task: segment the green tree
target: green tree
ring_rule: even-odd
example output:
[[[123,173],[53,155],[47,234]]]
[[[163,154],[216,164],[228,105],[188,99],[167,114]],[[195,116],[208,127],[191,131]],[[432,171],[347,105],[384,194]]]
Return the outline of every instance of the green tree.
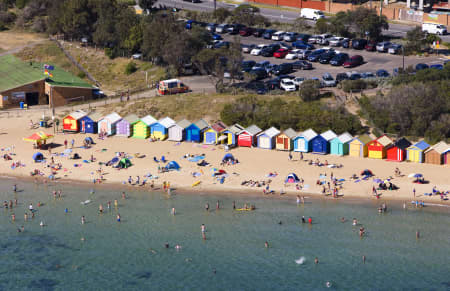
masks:
[[[233,10],[232,22],[233,21],[234,22],[243,24],[249,26],[267,26],[268,24],[268,20],[258,13],[260,12],[259,8],[248,4],[242,4]]]
[[[356,32],[359,37],[365,37],[367,32],[369,37],[369,38],[374,40],[381,39],[382,30],[388,30],[389,26],[386,16],[379,16],[375,10],[359,6],[356,10],[351,11],[347,11],[348,15],[348,22],[352,22],[352,29]]]
[[[228,9],[221,7],[219,8],[217,8],[213,13],[213,18],[214,18],[216,22],[221,23],[225,22],[226,19],[232,15],[231,11],[228,10]]]
[[[304,101],[311,101],[318,100],[320,97],[320,82],[317,80],[306,80],[300,85],[298,94],[303,100]]]
[[[426,44],[426,36],[425,32],[422,31],[421,27],[418,26],[413,29],[408,31],[406,35],[406,39],[407,41],[404,48],[406,53],[409,54],[418,52],[422,51],[422,50]]]
[[[315,32],[321,34],[325,33],[329,31],[329,27],[328,20],[324,19],[326,18],[321,18],[316,21],[316,26],[315,24],[314,30]]]

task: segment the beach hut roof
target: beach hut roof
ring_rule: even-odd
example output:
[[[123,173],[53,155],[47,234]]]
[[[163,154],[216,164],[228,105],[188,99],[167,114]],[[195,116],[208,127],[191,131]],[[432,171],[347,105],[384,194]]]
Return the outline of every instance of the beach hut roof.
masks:
[[[447,151],[449,147],[444,141],[440,141],[440,142],[431,147],[427,150],[424,152],[426,153],[432,150],[434,150],[440,154],[442,154]]]
[[[201,130],[202,130],[208,127],[209,126],[207,122],[205,120],[201,119],[197,121],[194,124]]]
[[[420,141],[413,145],[411,146],[417,148],[421,150],[425,150],[430,147],[430,145],[424,141],[422,141],[424,140]]]
[[[252,125],[243,130],[244,131],[248,132],[251,135],[255,135],[261,132],[262,131],[259,127],[255,125]]]
[[[217,132],[220,132],[226,129],[227,126],[221,121],[219,121],[215,123],[210,127],[213,129]]]
[[[281,133],[280,132],[280,131],[274,127],[272,127],[270,128],[259,134],[259,135],[263,135],[264,134],[271,138],[276,136]]]
[[[377,140],[377,142],[381,144],[383,146],[387,146],[393,143],[391,139],[385,135],[380,136]]]
[[[372,142],[372,138],[369,136],[365,134],[363,135],[361,135],[356,138],[357,139],[363,144],[366,144],[370,142],[371,140]]]
[[[325,132],[320,135],[327,141],[329,141],[337,137],[337,135],[331,130],[329,130]]]
[[[157,122],[162,125],[166,128],[168,128],[174,124],[175,124],[175,121],[168,117],[166,117],[161,119]]]
[[[353,140],[353,136],[347,132],[346,132],[342,134],[337,137],[341,143],[345,144],[346,143],[351,142],[349,141]]]
[[[300,136],[304,137],[306,140],[310,140],[317,136],[318,135],[313,129],[309,129],[305,131],[300,134]]]
[[[128,124],[133,124],[137,122],[138,120],[139,122],[139,117],[137,115],[133,114],[130,114],[125,117],[123,119],[127,121],[128,122],[130,123]]]
[[[296,135],[297,137],[297,132],[292,129],[293,128],[289,128],[287,129],[283,132],[287,137],[291,139],[295,137]]]
[[[148,126],[156,122],[156,120],[153,116],[149,115],[146,116],[142,118],[141,117],[141,121],[147,125]]]
[[[179,121],[175,124],[177,125],[182,128],[184,128],[182,129],[189,127],[187,126],[191,125],[191,122],[189,120],[183,119]]]
[[[235,124],[232,126],[226,129],[229,131],[233,133],[233,134],[237,134],[243,130],[245,129],[240,125],[236,123],[237,124]]]
[[[107,119],[112,123],[114,123],[122,119],[120,115],[115,112],[114,112],[110,114],[105,116],[104,118],[103,116],[103,119]]]
[[[82,118],[87,115],[87,113],[81,110],[76,110],[78,111],[75,111],[69,114],[73,119],[78,120]]]
[[[411,147],[411,142],[405,138],[403,137],[395,141],[394,145],[396,145],[394,146],[400,149],[405,149],[409,147],[410,145]]]

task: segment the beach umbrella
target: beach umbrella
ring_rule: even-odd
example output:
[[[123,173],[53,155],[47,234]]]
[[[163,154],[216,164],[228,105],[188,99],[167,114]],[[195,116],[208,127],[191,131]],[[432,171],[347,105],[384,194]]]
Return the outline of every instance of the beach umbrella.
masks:
[[[408,178],[412,178],[415,177],[413,176],[417,174],[414,173],[412,173],[408,175]]]
[[[423,177],[423,175],[419,173],[418,173],[414,175],[414,178],[419,178]]]

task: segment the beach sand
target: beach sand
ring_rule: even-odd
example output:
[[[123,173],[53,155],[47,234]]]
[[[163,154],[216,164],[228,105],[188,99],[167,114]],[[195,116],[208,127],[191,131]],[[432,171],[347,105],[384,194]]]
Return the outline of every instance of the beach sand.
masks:
[[[416,199],[429,202],[450,204],[447,200],[442,202],[439,196],[428,197],[422,194],[432,192],[433,185],[444,192],[450,190],[450,167],[445,165],[420,164],[405,162],[401,163],[347,156],[341,157],[326,155],[304,154],[304,161],[299,160],[300,153],[293,153],[293,161],[289,160],[287,152],[254,148],[235,148],[230,151],[239,161],[238,165],[222,166],[218,165],[226,152],[222,147],[183,142],[179,143],[168,141],[160,142],[113,136],[100,141],[96,135],[58,133],[50,142],[56,145],[52,150],[52,154],[64,152],[64,140],[67,139],[69,149],[72,138],[76,141],[74,151],[80,155],[82,159],[72,160],[67,157],[54,156],[55,163],[59,162],[64,166],[57,174],[58,181],[78,181],[92,183],[93,179],[98,178],[99,161],[105,163],[115,157],[116,152],[125,152],[130,155],[145,155],[144,158],[131,158],[133,164],[130,168],[120,170],[110,167],[102,166],[104,173],[104,185],[123,184],[131,175],[134,181],[138,175],[142,180],[147,179],[147,190],[152,180],[143,177],[149,173],[160,178],[153,180],[158,187],[165,181],[170,182],[171,189],[207,192],[212,191],[222,191],[228,193],[251,192],[262,193],[264,187],[250,187],[240,185],[245,180],[264,181],[271,180],[270,188],[278,195],[282,189],[289,195],[314,195],[321,196],[322,187],[315,184],[321,174],[327,174],[326,182],[329,182],[331,173],[338,179],[346,179],[340,192],[341,198],[354,197],[377,200],[372,194],[373,178],[385,179],[393,176],[391,182],[401,189],[394,191],[381,191],[381,199],[391,199],[407,201],[414,200],[412,189],[416,189]],[[23,141],[23,138],[43,129],[29,129],[30,116],[22,117],[1,118],[3,122],[0,129],[2,154],[9,153],[6,149],[14,147],[13,160],[0,162],[0,175],[27,178],[33,178],[30,174],[35,168],[46,174],[37,178],[42,181],[50,175],[49,161],[50,157],[48,150],[40,150],[47,159],[47,163],[35,163],[31,157],[37,150],[33,149],[32,143]],[[182,170],[165,173],[158,173],[158,166],[164,166],[153,161],[153,157],[160,159],[163,154],[168,161],[177,161]],[[297,191],[295,184],[284,185],[285,177],[291,172],[295,173],[310,186]],[[186,154],[195,155],[204,154],[209,165],[202,168],[182,157]],[[365,169],[370,169],[376,176],[365,181],[355,182],[349,178],[354,174],[358,175]],[[412,179],[407,177],[411,173],[421,173],[431,183],[422,185],[412,183]],[[309,165],[305,160],[318,160],[323,163],[326,159],[329,164],[342,164],[343,168],[332,168]],[[229,175],[222,184],[214,178],[212,168],[224,169]],[[91,149],[79,148],[86,136],[91,136],[95,143]],[[26,166],[11,169],[12,162],[22,162]],[[92,154],[98,160],[93,163],[84,163],[83,160],[89,160]],[[397,166],[404,177],[395,177],[394,172]],[[277,172],[278,176],[269,178],[265,175]],[[203,173],[198,177],[192,177],[193,172]],[[43,130],[47,133],[53,134],[53,128]],[[191,187],[196,181],[200,181],[199,186]],[[75,164],[82,165],[75,168]],[[326,199],[333,199],[331,195]]]

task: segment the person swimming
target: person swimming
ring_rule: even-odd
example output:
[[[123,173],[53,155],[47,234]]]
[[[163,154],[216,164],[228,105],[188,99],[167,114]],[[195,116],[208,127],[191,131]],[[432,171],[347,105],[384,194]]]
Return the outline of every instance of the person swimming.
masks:
[[[99,213],[102,214],[103,212],[103,207],[101,203],[99,206]]]
[[[265,243],[265,248],[269,248],[269,244],[266,240]]]
[[[353,220],[352,225],[355,226],[358,224],[357,221],[356,217],[355,219],[354,217]]]
[[[81,219],[81,224],[85,224],[86,221],[85,216],[82,216]]]
[[[117,214],[116,218],[117,222],[121,222],[121,218],[120,214]]]
[[[201,232],[204,233],[206,232],[206,228],[205,224],[202,224],[201,227]]]
[[[45,225],[43,221],[41,221],[40,224],[41,227],[44,227]]]

